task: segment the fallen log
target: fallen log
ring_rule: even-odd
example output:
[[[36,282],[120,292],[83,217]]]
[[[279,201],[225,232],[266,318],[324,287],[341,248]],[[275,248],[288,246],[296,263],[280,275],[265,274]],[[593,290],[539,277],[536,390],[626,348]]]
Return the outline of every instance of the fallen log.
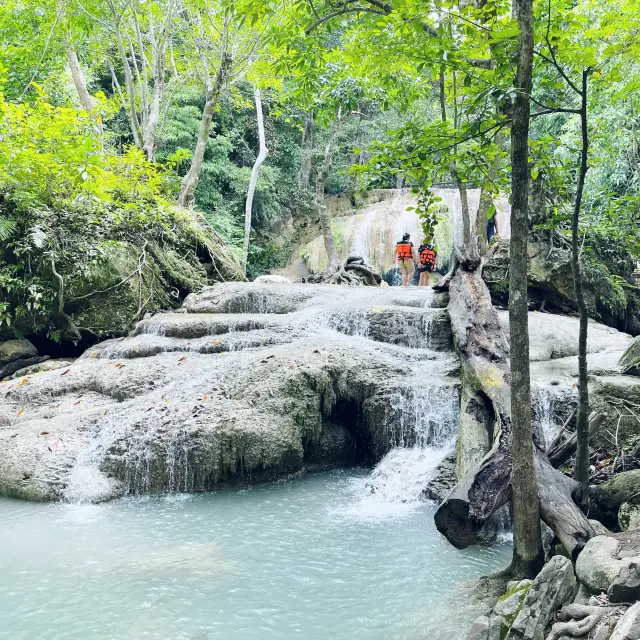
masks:
[[[567,437],[562,439],[562,430],[548,448],[546,454],[549,461],[556,468],[566,462],[575,454],[577,446],[577,433],[573,432]],[[589,417],[589,431],[590,437],[597,433],[604,420],[605,416],[594,411]],[[575,411],[571,416],[570,420],[575,416]],[[566,424],[563,429],[567,426]]]
[[[461,360],[463,389],[463,398],[482,398],[485,416],[478,415],[482,410],[477,401],[461,405],[461,425],[470,422],[469,414],[476,416],[476,426],[489,425],[492,448],[478,463],[461,477],[458,484],[439,507],[435,515],[436,528],[457,548],[463,548],[478,542],[480,532],[497,510],[510,500],[513,459],[510,452],[511,406],[508,360],[508,348],[487,288],[477,271],[466,271],[459,268],[449,282],[450,301],[449,308],[455,343]],[[543,521],[551,527],[574,561],[594,531],[574,500],[577,495],[577,484],[552,467],[545,454],[543,439],[532,424],[538,491]]]
[[[44,356],[36,356],[36,357],[20,359],[12,361],[0,368],[0,380],[11,375],[23,368],[29,367],[43,362],[49,359],[51,356],[46,355]]]

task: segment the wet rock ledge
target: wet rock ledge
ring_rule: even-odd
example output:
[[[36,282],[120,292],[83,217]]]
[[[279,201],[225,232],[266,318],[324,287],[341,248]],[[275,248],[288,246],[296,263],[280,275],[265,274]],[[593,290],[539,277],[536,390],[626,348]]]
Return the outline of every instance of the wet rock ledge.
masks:
[[[377,461],[396,445],[414,442],[416,418],[425,401],[458,406],[458,364],[453,351],[445,299],[428,291],[361,288],[347,292],[341,287],[282,284],[226,283],[188,297],[180,313],[161,314],[141,322],[131,336],[98,344],[70,365],[0,383],[0,494],[26,499],[102,501],[128,493],[211,490],[231,483],[268,481],[312,468]],[[422,425],[421,437],[428,441],[439,437],[436,421]]]

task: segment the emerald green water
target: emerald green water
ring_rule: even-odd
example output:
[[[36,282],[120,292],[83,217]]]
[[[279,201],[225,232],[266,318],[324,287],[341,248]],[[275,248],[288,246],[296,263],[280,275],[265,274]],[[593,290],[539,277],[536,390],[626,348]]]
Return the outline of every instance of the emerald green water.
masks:
[[[388,502],[365,491],[365,471],[349,470],[311,475],[295,481],[246,490],[205,495],[125,499],[101,505],[36,504],[0,498],[0,637],[15,639],[127,639],[292,638],[405,639],[456,640],[462,638],[477,612],[464,583],[508,565],[511,551],[507,541],[491,548],[457,551],[438,534],[433,524],[433,504]]]

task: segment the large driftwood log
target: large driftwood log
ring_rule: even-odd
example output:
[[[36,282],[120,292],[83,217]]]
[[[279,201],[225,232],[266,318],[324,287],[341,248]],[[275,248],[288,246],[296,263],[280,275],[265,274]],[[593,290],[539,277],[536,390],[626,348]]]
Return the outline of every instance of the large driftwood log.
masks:
[[[512,466],[513,462],[509,449],[511,431],[510,392],[508,361],[508,348],[487,288],[477,272],[458,269],[449,284],[450,300],[449,310],[455,341],[461,360],[463,386],[469,387],[473,392],[462,396],[482,398],[491,425],[493,446],[475,468],[470,469],[440,506],[435,515],[436,528],[456,547],[464,548],[477,542],[480,531],[496,511],[510,499]],[[551,466],[543,450],[543,438],[532,428],[536,454],[536,470],[542,518],[554,531],[574,560],[594,532],[586,518],[574,501],[578,485]],[[461,406],[462,422],[466,412],[479,412],[477,403]]]

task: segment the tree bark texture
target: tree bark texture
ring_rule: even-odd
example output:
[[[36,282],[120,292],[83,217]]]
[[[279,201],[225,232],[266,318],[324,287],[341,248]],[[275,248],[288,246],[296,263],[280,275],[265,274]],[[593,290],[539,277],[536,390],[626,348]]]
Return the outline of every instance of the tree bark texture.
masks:
[[[463,386],[461,413],[461,429],[468,416],[479,423],[483,420],[490,432],[486,438],[493,446],[477,465],[469,469],[435,514],[435,523],[439,531],[456,547],[464,548],[479,541],[481,531],[496,511],[511,499],[514,467],[512,448],[511,388],[509,370],[509,350],[500,326],[497,313],[492,306],[489,291],[477,272],[470,272],[459,268],[451,279],[449,287],[450,299],[449,310],[456,347],[460,356]],[[579,485],[552,467],[543,450],[543,438],[529,426],[527,433],[535,453],[532,481],[542,518],[556,533],[574,559],[594,532],[585,517],[572,498],[578,494]],[[529,534],[535,537],[540,525],[538,519]],[[513,570],[521,573],[527,568],[517,564]],[[464,440],[465,436],[461,431],[460,438]],[[534,562],[543,562],[541,557]]]
[[[584,71],[582,75],[582,86],[580,114],[582,144],[580,169],[572,219],[572,236],[571,240],[572,254],[572,266],[576,299],[580,315],[578,359],[578,403],[576,430],[577,440],[576,461],[574,478],[582,484],[584,498],[586,499],[589,487],[589,403],[587,358],[588,314],[584,292],[580,261],[579,219],[585,180],[588,169],[588,156],[589,144],[587,110],[587,92],[588,72]]]
[[[195,199],[195,191],[204,161],[204,157],[208,142],[213,117],[222,92],[227,83],[228,77],[232,62],[232,57],[228,52],[224,52],[213,83],[207,90],[205,105],[203,111],[196,145],[189,170],[183,180],[179,197],[179,204],[184,207],[193,206]]]
[[[75,49],[70,44],[67,48],[67,58],[73,81],[81,104],[84,110],[91,115],[96,127],[97,133],[101,135],[103,131],[102,123],[99,115],[92,113],[97,103],[97,102],[89,92],[86,83],[86,79],[81,67]]]
[[[527,576],[535,575],[540,568],[543,556],[539,523],[540,517],[540,504],[533,456],[529,354],[527,278],[528,257],[527,248],[528,226],[528,191],[529,175],[528,144],[533,53],[533,0],[513,0],[512,9],[520,30],[515,87],[518,91],[514,103],[511,136],[512,192],[509,305],[511,392],[511,452],[513,459],[512,486],[514,550],[512,567],[515,573]]]
[[[312,170],[313,150],[313,128],[314,124],[312,114],[307,114],[304,119],[303,133],[302,137],[301,146],[299,185],[300,190],[308,189],[310,185],[310,179]]]
[[[316,199],[315,203],[319,218],[330,268],[338,268],[340,265],[340,259],[335,244],[331,227],[331,219],[328,213],[325,201],[325,183],[331,169],[335,142],[338,134],[341,118],[341,108],[339,108],[336,119],[333,124],[325,150],[323,164],[317,173],[316,182]]]
[[[259,142],[259,152],[252,169],[245,207],[245,222],[242,265],[245,276],[247,262],[251,228],[253,199],[261,167],[268,155],[268,149],[266,143],[262,105],[259,88],[254,91]]]

